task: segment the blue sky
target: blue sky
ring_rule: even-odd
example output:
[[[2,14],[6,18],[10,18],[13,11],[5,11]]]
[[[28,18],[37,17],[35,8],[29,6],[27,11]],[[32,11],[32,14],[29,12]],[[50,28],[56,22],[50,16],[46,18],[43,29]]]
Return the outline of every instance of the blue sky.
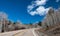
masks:
[[[0,0],[0,12],[3,12],[8,14],[8,19],[10,19],[14,21],[20,20],[22,23],[26,23],[27,24],[31,22],[32,23],[39,21],[42,21],[47,12],[50,7],[52,7],[56,9],[60,7],[60,0],[4,0]],[[42,1],[42,4],[37,4],[41,2]],[[41,6],[42,8],[43,11],[41,11]],[[38,10],[37,11],[37,12],[34,11]],[[28,7],[31,6],[30,8]],[[36,2],[37,1],[39,2]],[[39,12],[40,11],[42,12]],[[45,11],[45,12],[44,13],[44,11]],[[32,15],[32,13],[33,13],[33,14]]]

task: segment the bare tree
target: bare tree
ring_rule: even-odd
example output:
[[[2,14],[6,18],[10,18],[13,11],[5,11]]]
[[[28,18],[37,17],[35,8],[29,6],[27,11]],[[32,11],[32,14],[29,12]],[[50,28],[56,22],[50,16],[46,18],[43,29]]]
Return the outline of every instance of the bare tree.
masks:
[[[1,31],[0,32],[2,31],[3,33],[4,29],[5,29],[5,21],[4,20],[7,19],[8,15],[5,13],[4,12],[0,12],[0,21],[1,21],[1,25],[0,26],[3,28],[0,28]],[[3,21],[4,21],[4,22]],[[2,30],[3,30],[3,31]]]
[[[42,23],[40,22],[37,24],[40,26],[42,26]]]
[[[50,15],[53,22],[49,21],[52,23],[51,25],[55,24],[54,23],[54,12],[53,8],[49,8],[51,9],[48,11],[49,16]]]

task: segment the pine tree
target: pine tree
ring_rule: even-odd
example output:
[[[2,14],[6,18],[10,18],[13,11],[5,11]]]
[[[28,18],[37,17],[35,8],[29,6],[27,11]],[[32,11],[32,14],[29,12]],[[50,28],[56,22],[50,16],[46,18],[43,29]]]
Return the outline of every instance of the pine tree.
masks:
[[[42,26],[41,22],[39,22],[38,25],[41,26]]]

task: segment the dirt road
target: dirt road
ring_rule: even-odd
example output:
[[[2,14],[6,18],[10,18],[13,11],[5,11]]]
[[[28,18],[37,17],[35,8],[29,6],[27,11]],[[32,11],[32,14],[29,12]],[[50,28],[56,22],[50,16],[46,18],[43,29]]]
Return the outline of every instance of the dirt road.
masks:
[[[24,29],[26,30],[22,30],[12,31],[10,32],[0,33],[0,36],[38,36],[36,32],[35,33],[35,29]]]

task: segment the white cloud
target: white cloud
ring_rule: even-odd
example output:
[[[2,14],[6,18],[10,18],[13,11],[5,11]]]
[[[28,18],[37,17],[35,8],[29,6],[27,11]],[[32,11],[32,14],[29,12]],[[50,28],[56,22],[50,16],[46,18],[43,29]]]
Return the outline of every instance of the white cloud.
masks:
[[[37,1],[33,1],[32,4],[33,5],[28,5],[28,7],[27,7],[29,12],[31,10],[35,7],[41,5],[45,5],[47,0],[35,0]]]
[[[35,7],[31,5],[29,5],[28,8],[28,12]]]
[[[34,11],[29,12],[29,14],[33,16],[36,14],[38,14],[38,12]]]
[[[56,2],[59,2],[60,0],[56,0]]]
[[[45,5],[47,0],[36,0],[34,3],[37,5]]]
[[[46,8],[42,6],[40,6],[40,7],[36,9],[37,13],[40,15],[46,15],[48,12],[49,8]]]
[[[29,14],[33,15],[31,16],[37,15],[41,15],[39,16],[46,15],[48,12],[49,8],[46,8],[46,9],[42,6],[41,6],[34,11],[29,12]]]
[[[42,5],[45,5],[47,1],[48,0],[37,0],[35,1],[34,2],[33,0],[32,5],[28,5],[27,10],[29,14],[33,16],[36,15],[41,15],[39,16],[43,15],[46,15],[48,12],[49,8],[46,8]],[[33,11],[31,10],[33,9],[37,6],[40,6]]]

